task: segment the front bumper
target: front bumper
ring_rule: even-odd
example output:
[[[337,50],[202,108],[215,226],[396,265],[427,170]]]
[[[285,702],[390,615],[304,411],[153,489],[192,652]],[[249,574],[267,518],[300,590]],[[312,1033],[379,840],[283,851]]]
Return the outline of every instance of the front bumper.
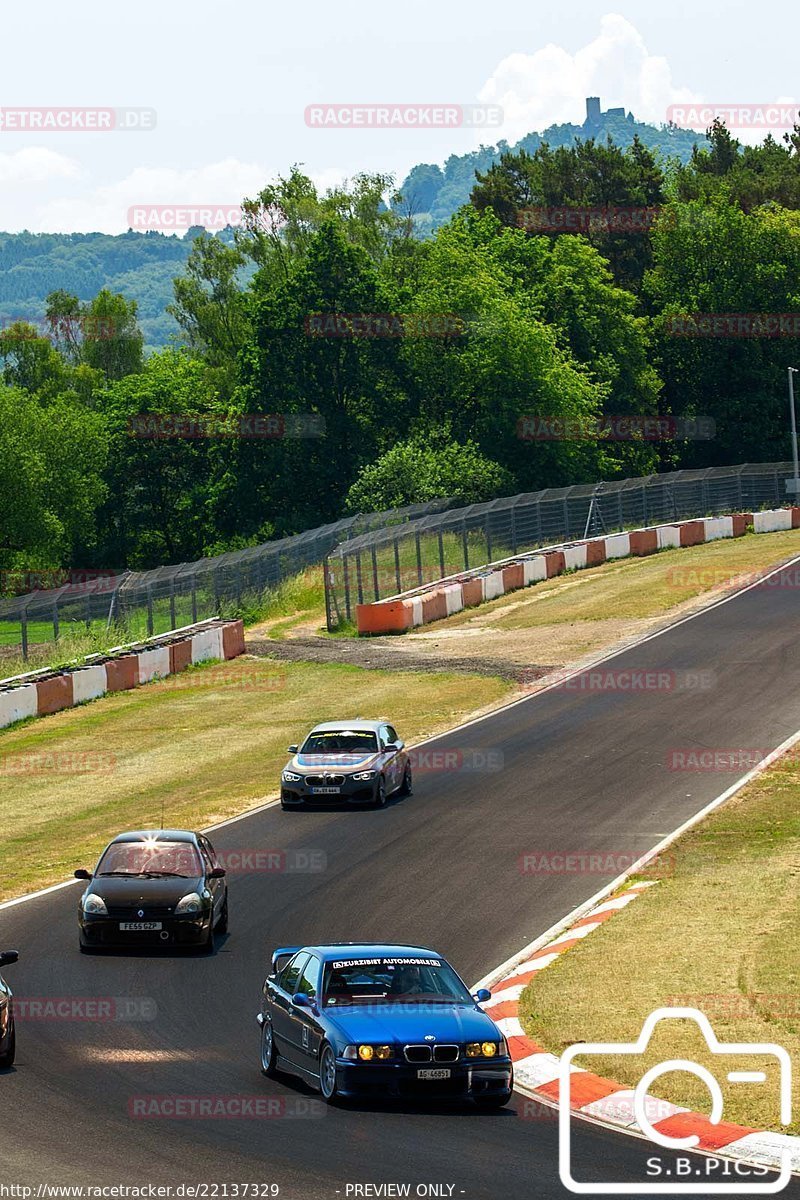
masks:
[[[374,804],[377,798],[380,775],[376,773],[373,779],[368,781],[357,781],[346,775],[342,784],[337,786],[336,791],[318,791],[304,779],[294,782],[281,781],[281,799],[284,804],[290,805],[338,803],[359,804]]]
[[[431,1063],[426,1067],[400,1062],[363,1064],[337,1058],[337,1089],[342,1096],[425,1100],[423,1099],[457,1100],[478,1099],[491,1096],[509,1096],[513,1088],[513,1066],[509,1057],[494,1060],[461,1060],[451,1064]],[[419,1078],[418,1071],[423,1070],[449,1070],[449,1077],[442,1079]]]
[[[79,922],[81,943],[88,947],[115,946],[198,946],[207,942],[211,917],[211,911],[196,916],[191,914],[150,917],[146,916],[144,921],[160,924],[160,930],[121,930],[121,924],[141,921],[136,912],[124,917],[119,915],[107,916],[81,913]]]

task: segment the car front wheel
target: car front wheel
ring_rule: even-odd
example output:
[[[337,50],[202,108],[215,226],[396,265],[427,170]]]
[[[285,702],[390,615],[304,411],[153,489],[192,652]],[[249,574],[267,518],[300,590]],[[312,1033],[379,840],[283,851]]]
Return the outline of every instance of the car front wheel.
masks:
[[[12,1022],[6,1051],[0,1055],[0,1069],[7,1069],[14,1065],[15,1057],[16,1043],[15,1030],[15,1026]]]
[[[336,1074],[336,1062],[334,1053],[331,1045],[325,1042],[320,1057],[319,1075],[320,1081],[320,1090],[325,1100],[330,1104],[336,1101],[338,1093]]]
[[[378,782],[375,800],[375,808],[381,808],[385,807],[387,800],[386,782],[384,777],[382,775]]]

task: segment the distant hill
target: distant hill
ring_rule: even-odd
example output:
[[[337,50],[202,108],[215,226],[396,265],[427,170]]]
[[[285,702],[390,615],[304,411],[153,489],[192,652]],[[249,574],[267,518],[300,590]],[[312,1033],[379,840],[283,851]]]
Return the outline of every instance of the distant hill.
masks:
[[[541,133],[531,133],[512,145],[503,139],[495,146],[482,146],[477,150],[460,156],[452,155],[446,161],[443,168],[433,164],[419,164],[411,170],[398,190],[403,198],[397,210],[412,215],[419,232],[423,234],[447,222],[454,212],[469,200],[477,171],[485,171],[506,152],[524,150],[533,153],[545,142],[552,148],[571,145],[578,139],[604,141],[609,135],[617,145],[627,149],[636,135],[650,149],[657,152],[665,160],[671,158],[687,163],[694,145],[705,141],[705,135],[673,126],[656,126],[639,121],[619,108],[601,112],[598,98],[588,98],[587,103],[587,119],[581,124],[554,124]]]
[[[180,333],[177,324],[165,310],[172,299],[172,279],[183,271],[193,240],[200,231],[196,227],[181,237],[153,232],[112,235],[98,233],[70,234],[0,233],[0,327],[17,318],[37,323],[44,316],[46,295],[57,289],[65,289],[87,302],[105,287],[137,301],[140,321],[147,346],[161,346]]]
[[[0,233],[0,327],[17,318],[36,322],[44,316],[46,295],[61,288],[87,302],[105,287],[136,301],[147,348],[162,346],[179,337],[179,327],[165,309],[172,299],[172,279],[183,271],[193,241],[200,229],[194,228],[182,236],[128,231],[125,235]],[[468,202],[477,171],[484,171],[506,151],[524,149],[532,153],[545,141],[552,147],[572,144],[577,138],[611,139],[626,148],[636,136],[663,156],[688,161],[694,144],[705,138],[688,130],[644,124],[618,110],[601,113],[598,99],[587,100],[587,120],[582,124],[553,125],[541,133],[531,133],[512,146],[505,141],[460,156],[451,155],[443,166],[421,163],[412,169],[399,189],[403,197],[399,210],[411,213],[421,236],[445,223],[458,208]],[[231,241],[230,228],[217,235]]]

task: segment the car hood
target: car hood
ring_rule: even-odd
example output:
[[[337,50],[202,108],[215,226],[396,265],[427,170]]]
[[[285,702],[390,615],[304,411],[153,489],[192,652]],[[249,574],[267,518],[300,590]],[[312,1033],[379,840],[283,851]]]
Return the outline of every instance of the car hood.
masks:
[[[135,906],[143,903],[151,905],[167,905],[176,904],[184,896],[191,892],[201,890],[204,886],[203,878],[143,878],[97,877],[92,881],[87,890],[91,894],[96,894],[115,907],[130,905]]]
[[[327,771],[331,773],[345,773],[367,768],[374,764],[377,757],[374,751],[370,752],[340,753],[335,755],[313,754],[298,754],[291,761],[288,767],[304,771]]]
[[[427,1036],[431,1035],[440,1043],[460,1043],[485,1040],[499,1040],[500,1034],[493,1020],[478,1008],[466,1005],[430,1005],[388,1004],[368,1006],[325,1007],[325,1015],[348,1042],[403,1043],[424,1043]]]

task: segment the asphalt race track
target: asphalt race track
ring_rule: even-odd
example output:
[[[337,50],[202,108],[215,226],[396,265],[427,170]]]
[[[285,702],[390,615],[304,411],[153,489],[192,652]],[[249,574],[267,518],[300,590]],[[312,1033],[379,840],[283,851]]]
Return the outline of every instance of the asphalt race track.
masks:
[[[274,807],[221,829],[212,839],[221,853],[275,850],[316,852],[325,870],[231,874],[231,931],[212,958],[147,955],[83,958],[77,948],[76,907],[81,885],[0,912],[0,947],[21,949],[23,959],[7,973],[19,999],[83,996],[149,1000],[151,1020],[19,1022],[17,1067],[0,1078],[0,1182],[67,1184],[276,1182],[287,1197],[346,1197],[348,1184],[417,1183],[454,1185],[453,1196],[518,1199],[567,1195],[558,1178],[556,1123],[519,1095],[505,1112],[488,1114],[429,1108],[327,1109],[301,1084],[263,1080],[258,1066],[257,1007],[270,952],[277,944],[335,940],[393,940],[429,944],[446,955],[472,984],[598,890],[612,876],[520,873],[523,854],[602,851],[616,855],[644,852],[738,779],[744,770],[691,773],[668,769],[672,748],[774,748],[800,726],[799,594],[792,569],[609,661],[603,670],[640,670],[700,674],[701,685],[632,692],[562,688],[525,701],[433,743],[430,750],[451,752],[451,769],[417,772],[414,795],[381,811],[282,813]],[[644,1164],[654,1146],[584,1123],[574,1126],[576,1173],[583,1179],[635,1182],[646,1178]],[[274,1096],[274,1120],[133,1120],[128,1114],[133,1096]],[[800,1183],[784,1193],[800,1196]]]

